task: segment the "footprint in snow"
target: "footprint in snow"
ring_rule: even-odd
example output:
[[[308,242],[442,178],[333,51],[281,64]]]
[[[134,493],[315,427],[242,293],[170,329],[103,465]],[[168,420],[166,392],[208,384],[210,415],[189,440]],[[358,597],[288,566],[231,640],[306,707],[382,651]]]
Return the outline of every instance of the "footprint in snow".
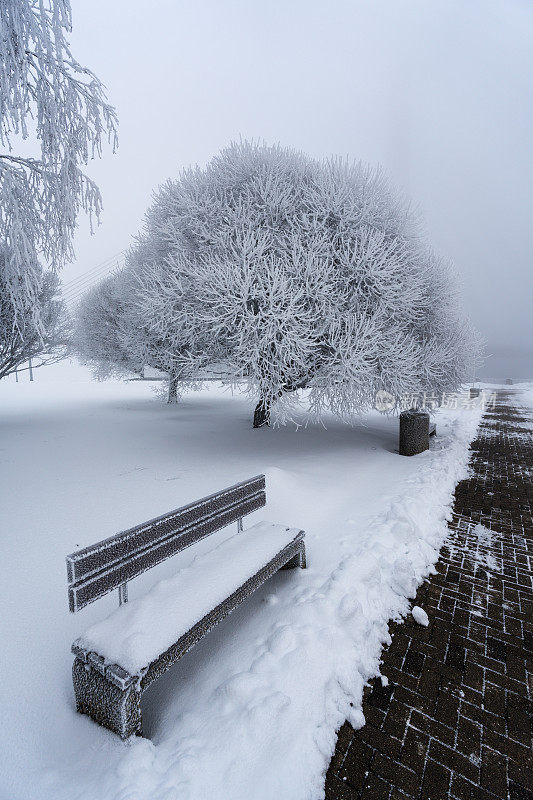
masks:
[[[283,626],[277,630],[270,637],[267,643],[268,648],[271,653],[278,657],[281,657],[292,651],[296,648],[297,644],[293,629],[289,626]]]
[[[263,682],[259,677],[248,672],[242,672],[233,676],[217,687],[214,693],[214,697],[221,700],[225,703],[227,711],[232,706],[249,702],[264,686]]]
[[[265,598],[265,602],[269,605],[274,606],[272,605],[277,605],[279,602],[279,598],[274,594],[270,594]]]
[[[355,596],[351,594],[346,594],[343,598],[338,608],[339,615],[343,620],[347,620],[356,615],[363,616],[363,610],[361,604]]]

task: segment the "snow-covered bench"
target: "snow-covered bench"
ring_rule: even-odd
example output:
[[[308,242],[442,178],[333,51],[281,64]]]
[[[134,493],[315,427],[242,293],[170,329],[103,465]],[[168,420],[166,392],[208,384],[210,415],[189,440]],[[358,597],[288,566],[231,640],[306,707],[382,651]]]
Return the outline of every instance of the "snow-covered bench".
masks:
[[[140,698],[145,689],[280,568],[305,567],[304,531],[264,522],[243,531],[242,518],[266,504],[265,476],[259,475],[67,556],[69,610],[75,612],[118,587],[120,605],[108,618],[93,626],[71,646],[74,654],[73,679],[77,709],[124,738],[142,733]],[[218,542],[214,548],[197,556],[192,563],[173,578],[161,581],[142,597],[127,604],[127,582],[162,561],[232,523],[237,521],[237,533]]]

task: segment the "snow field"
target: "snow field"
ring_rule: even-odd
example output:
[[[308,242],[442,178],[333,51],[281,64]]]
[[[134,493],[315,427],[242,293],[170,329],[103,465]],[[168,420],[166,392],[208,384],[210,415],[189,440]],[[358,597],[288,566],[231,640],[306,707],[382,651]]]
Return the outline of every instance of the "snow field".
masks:
[[[396,455],[398,421],[369,413],[363,426],[351,429],[330,418],[324,428],[251,430],[250,403],[215,387],[188,396],[175,408],[159,404],[145,383],[91,383],[82,376],[50,382],[0,385],[2,444],[0,469],[3,493],[2,639],[5,659],[0,694],[2,712],[0,798],[8,800],[206,800],[223,796],[238,800],[304,800],[323,797],[323,777],[335,744],[335,730],[347,718],[357,727],[364,723],[360,702],[365,681],[379,673],[381,646],[389,641],[387,621],[407,612],[418,583],[430,572],[445,533],[454,484],[466,474],[469,446],[480,417],[479,410],[442,411],[436,416],[438,436],[427,453],[408,459]],[[121,740],[75,712],[70,673],[72,641],[117,606],[114,594],[73,615],[68,614],[64,556],[73,550],[260,472],[267,474],[267,507],[247,518],[246,527],[262,519],[305,530],[308,569],[279,572],[147,691],[143,699],[143,719],[149,739]],[[235,533],[233,525],[130,583],[130,599],[138,598],[161,578],[168,578]]]

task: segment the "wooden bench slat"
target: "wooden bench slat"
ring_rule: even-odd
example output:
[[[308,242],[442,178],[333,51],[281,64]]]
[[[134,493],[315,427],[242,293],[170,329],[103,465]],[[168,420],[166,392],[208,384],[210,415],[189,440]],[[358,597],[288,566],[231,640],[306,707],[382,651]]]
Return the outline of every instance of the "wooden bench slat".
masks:
[[[216,512],[233,506],[265,490],[265,475],[259,475],[141,524],[66,556],[67,568],[67,578],[69,583],[76,583],[92,574],[97,573],[128,556],[133,555],[176,532],[176,534]]]
[[[75,612],[108,593],[123,583],[132,579],[164,560],[226,526],[237,519],[266,505],[266,495],[264,491],[260,491],[246,500],[233,505],[198,522],[194,522],[190,527],[172,532],[165,538],[142,550],[136,555],[132,556],[126,553],[122,560],[112,562],[111,566],[97,573],[93,573],[87,578],[68,587],[69,607],[71,612]]]

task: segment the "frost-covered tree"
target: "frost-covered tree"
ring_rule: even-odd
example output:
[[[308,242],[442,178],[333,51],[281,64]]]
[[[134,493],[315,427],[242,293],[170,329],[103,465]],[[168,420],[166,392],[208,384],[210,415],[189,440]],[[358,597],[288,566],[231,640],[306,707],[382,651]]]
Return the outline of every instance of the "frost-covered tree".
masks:
[[[215,349],[211,340],[211,331],[202,324],[200,318],[190,313],[190,309],[179,292],[168,292],[169,271],[174,272],[173,266],[167,262],[167,251],[165,238],[155,237],[139,238],[137,245],[131,249],[126,259],[127,268],[133,277],[134,297],[132,317],[136,334],[142,342],[144,363],[167,373],[169,377],[168,402],[177,402],[177,395],[188,389],[198,388],[202,381],[202,375],[214,362],[213,354]]]
[[[60,288],[57,276],[49,271],[39,275],[39,290],[31,306],[15,309],[11,293],[7,290],[6,267],[9,260],[5,251],[0,251],[0,379],[14,372],[32,358],[34,368],[57,362],[66,356],[69,344],[69,322],[63,302],[60,296]],[[38,305],[40,324],[38,329],[35,323],[34,302]]]
[[[347,421],[372,404],[378,390],[386,391],[399,401],[406,394],[455,390],[467,378],[477,342],[457,298],[457,280],[449,265],[432,253],[408,204],[393,194],[382,172],[338,158],[320,162],[288,149],[244,142],[226,148],[203,169],[191,169],[161,187],[146,218],[141,250],[152,253],[148,259],[140,258],[143,288],[135,302],[148,327],[163,334],[166,349],[173,353],[184,374],[193,374],[207,363],[224,363],[229,380],[245,379],[257,400],[253,425],[268,424],[273,406],[281,423],[294,416],[298,389],[306,389],[310,412],[318,419],[327,407]]]
[[[73,338],[73,345],[76,353],[82,361],[92,367],[98,378],[119,377],[128,374],[141,372],[143,364],[138,352],[132,320],[132,303],[130,274],[124,270],[106,277],[86,293],[76,308]]]
[[[138,247],[127,256],[127,266],[118,272],[105,278],[83,296],[76,310],[73,340],[75,352],[82,361],[91,367],[98,378],[119,377],[133,373],[142,374],[143,368],[147,366],[167,373],[169,377],[168,402],[177,402],[179,391],[184,388],[173,353],[165,344],[164,335],[146,322],[149,307],[139,301],[145,290],[142,277],[138,273],[140,264],[138,260],[142,248]]]
[[[73,256],[72,241],[77,216],[81,210],[98,218],[101,207],[100,193],[95,183],[84,174],[81,168],[93,157],[100,154],[103,139],[108,137],[114,148],[116,144],[116,116],[113,108],[106,103],[102,85],[96,76],[73,58],[66,37],[71,28],[70,0],[0,0],[0,146],[7,152],[0,152],[0,237],[9,255],[5,275],[5,291],[9,292],[15,312],[25,316],[32,307],[37,329],[41,328],[39,296],[42,275],[41,258],[54,271]],[[13,153],[14,144],[21,139],[35,140],[37,151],[32,158]]]

